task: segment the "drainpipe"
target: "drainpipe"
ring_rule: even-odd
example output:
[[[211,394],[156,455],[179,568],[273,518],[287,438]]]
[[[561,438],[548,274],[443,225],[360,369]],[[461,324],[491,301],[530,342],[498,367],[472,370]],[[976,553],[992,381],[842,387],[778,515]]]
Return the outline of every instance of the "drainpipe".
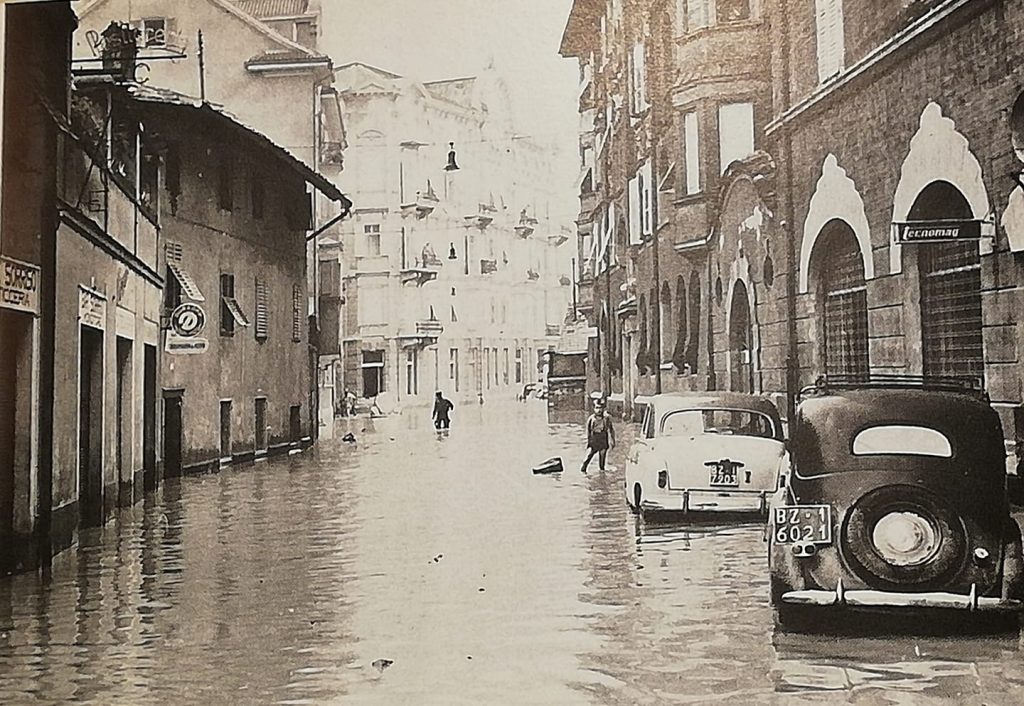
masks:
[[[790,423],[794,417],[799,382],[798,337],[796,318],[797,277],[797,246],[795,232],[791,229],[794,219],[792,157],[792,136],[788,126],[782,125],[780,129],[782,134],[783,153],[777,163],[785,170],[785,203],[784,207],[785,219],[780,225],[788,241],[789,246],[787,250],[788,266],[788,275],[786,279],[787,354],[786,364],[787,406],[787,419]],[[784,78],[781,88],[782,112],[790,106],[791,100],[789,83],[791,40],[785,3],[779,3],[779,10],[782,14],[783,40],[782,60],[783,64],[781,74]]]

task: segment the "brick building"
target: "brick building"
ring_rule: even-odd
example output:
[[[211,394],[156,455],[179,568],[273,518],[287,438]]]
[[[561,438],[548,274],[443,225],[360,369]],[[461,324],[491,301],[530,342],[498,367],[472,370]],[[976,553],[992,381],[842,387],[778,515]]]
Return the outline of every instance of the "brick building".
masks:
[[[728,326],[718,299],[746,293],[734,284],[748,273],[731,271],[739,236],[719,229],[717,218],[730,164],[753,156],[771,112],[768,64],[759,58],[767,54],[767,26],[758,1],[576,0],[564,31],[561,54],[578,59],[580,67],[581,159],[581,209],[579,217],[580,305],[596,329],[590,345],[590,389],[604,391],[629,414],[635,395],[715,387],[729,355]],[[737,360],[749,361],[750,339],[738,346]],[[755,319],[753,296],[746,294],[748,318]]]
[[[772,2],[774,117],[766,133],[781,171],[779,182],[787,185],[778,217],[786,222],[796,270],[792,335],[795,357],[794,383],[808,383],[816,373],[891,372],[980,376],[1001,415],[1006,435],[1020,442],[1024,426],[1021,410],[1024,293],[1020,252],[1024,251],[1024,195],[1016,175],[1020,175],[1018,101],[1024,86],[1019,38],[1024,27],[1024,3],[953,0],[909,0],[881,5],[863,0],[817,2]]]
[[[581,288],[593,291],[591,321],[597,325],[593,387],[618,393],[617,365],[635,361],[640,381],[624,395],[651,390],[652,348],[663,362],[652,389],[665,391],[681,384],[771,393],[785,410],[784,399],[820,374],[896,373],[962,375],[982,377],[1011,442],[1024,436],[1022,412],[1021,252],[1024,248],[1024,190],[1020,180],[1024,124],[1023,79],[1015,61],[1024,12],[1021,2],[909,0],[881,5],[864,0],[716,2],[717,25],[688,30],[708,18],[706,2],[654,3],[577,1],[567,24],[562,51],[581,60],[581,116],[596,128],[582,137],[581,257],[596,264],[581,271]],[[622,258],[622,223],[601,210],[623,180],[614,170],[640,165],[637,175],[658,187],[650,226],[645,197],[627,212],[625,229],[661,246],[641,244]],[[640,26],[642,36],[658,37],[659,18],[675,24],[674,60],[631,48],[630,26]],[[638,80],[648,86],[653,128],[646,133],[622,131],[651,119],[643,113],[615,123],[616,106],[632,105]],[[753,107],[753,136],[740,150],[727,149],[725,126],[736,126],[742,100]],[[625,294],[623,329],[615,332],[611,313],[618,290]],[[671,349],[684,355],[668,370],[665,341],[687,341]],[[696,117],[684,115],[690,95],[700,96]],[[635,300],[637,337],[630,342],[629,314]],[[671,105],[673,122],[658,120],[660,104]],[[624,152],[614,151],[616,131],[625,136]],[[672,279],[686,286],[686,309]],[[666,314],[665,299],[672,294],[674,322]],[[623,348],[638,353],[635,360],[621,362]],[[640,55],[646,56],[646,77],[636,70]],[[698,142],[700,162],[685,147]],[[688,356],[698,326],[696,359]],[[642,158],[654,155],[650,173]]]

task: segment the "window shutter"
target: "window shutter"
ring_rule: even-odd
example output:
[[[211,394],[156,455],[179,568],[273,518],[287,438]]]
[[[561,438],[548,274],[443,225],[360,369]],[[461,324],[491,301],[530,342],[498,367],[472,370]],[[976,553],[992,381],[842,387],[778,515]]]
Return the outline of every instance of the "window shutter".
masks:
[[[165,241],[165,254],[167,262],[171,262],[181,264],[183,257],[183,249],[181,243],[178,243],[169,241]]]
[[[293,311],[292,334],[292,338],[293,342],[302,342],[302,321],[303,317],[302,296],[302,291],[301,287],[297,285],[293,285],[292,300]]]
[[[628,227],[629,231],[630,245],[637,245],[642,243],[641,204],[641,196],[639,188],[639,177],[635,176],[628,182],[628,189],[629,211],[628,215],[629,223]]]
[[[689,195],[699,193],[701,189],[700,180],[700,161],[697,116],[695,112],[688,112],[684,118],[684,140],[685,162],[685,193]]]
[[[268,288],[266,282],[258,276],[255,281],[255,338],[260,341],[264,341],[268,339],[269,331],[268,298]]]
[[[643,235],[653,235],[653,225],[654,209],[652,196],[653,192],[652,184],[653,178],[652,165],[649,158],[641,168],[640,173],[642,177],[642,190],[643,216],[642,220],[643,224]]]
[[[842,4],[842,0],[816,0],[816,25],[818,68],[819,81],[823,82],[835,75],[842,69],[844,61],[844,38]]]

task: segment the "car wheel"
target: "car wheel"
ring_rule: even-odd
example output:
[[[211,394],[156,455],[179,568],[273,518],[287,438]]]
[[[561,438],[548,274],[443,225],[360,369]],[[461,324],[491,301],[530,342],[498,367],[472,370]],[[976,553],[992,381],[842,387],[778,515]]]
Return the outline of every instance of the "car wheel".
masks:
[[[642,489],[640,484],[636,483],[633,487],[633,509],[638,514],[642,514],[641,506],[642,496]]]

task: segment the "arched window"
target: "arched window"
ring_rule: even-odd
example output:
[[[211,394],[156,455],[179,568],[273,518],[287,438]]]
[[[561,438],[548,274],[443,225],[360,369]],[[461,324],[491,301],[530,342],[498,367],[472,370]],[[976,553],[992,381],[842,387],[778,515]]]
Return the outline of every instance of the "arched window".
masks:
[[[639,323],[638,332],[638,350],[635,362],[638,369],[641,373],[645,370],[646,365],[647,347],[647,310],[646,297],[641,295],[638,308]]]
[[[660,353],[659,358],[656,362],[660,364],[671,360],[672,350],[672,340],[671,336],[672,322],[672,298],[671,289],[667,281],[662,284],[660,300]]]
[[[836,219],[827,223],[815,244],[811,262],[811,271],[816,273],[816,285],[818,301],[822,312],[821,348],[825,374],[832,375],[867,376],[869,369],[868,321],[866,289],[863,262],[858,242],[853,231],[845,221]]]
[[[981,377],[984,373],[980,259],[977,241],[922,243],[916,246],[920,273],[923,371],[925,375],[947,375]],[[959,189],[946,181],[936,181],[925,187],[914,202],[908,217],[909,221],[970,220],[974,218],[971,207]]]
[[[656,368],[660,363],[659,336],[660,338],[659,321],[659,294],[657,286],[651,287],[649,298],[649,337],[646,361],[649,373],[653,374]]]
[[[675,301],[676,321],[676,336],[672,359],[677,371],[683,372],[687,364],[687,311],[688,305],[686,297],[685,280],[681,274],[676,281],[676,297]]]
[[[701,281],[697,272],[693,272],[690,277],[689,288],[689,332],[686,359],[693,373],[698,370],[701,315]]]

